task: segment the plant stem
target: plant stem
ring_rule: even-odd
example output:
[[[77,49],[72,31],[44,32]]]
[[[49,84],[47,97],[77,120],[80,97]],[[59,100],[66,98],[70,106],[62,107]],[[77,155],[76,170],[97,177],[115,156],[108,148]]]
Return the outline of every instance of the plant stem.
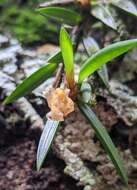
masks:
[[[59,87],[60,84],[62,79],[63,65],[63,63],[61,63],[60,62],[59,67],[57,71],[55,79],[53,83],[53,88],[55,88]]]

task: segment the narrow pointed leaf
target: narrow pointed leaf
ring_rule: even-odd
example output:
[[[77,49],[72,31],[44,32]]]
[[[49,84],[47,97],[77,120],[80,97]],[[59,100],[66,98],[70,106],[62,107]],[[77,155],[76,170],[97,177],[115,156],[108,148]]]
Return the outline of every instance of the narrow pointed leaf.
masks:
[[[101,69],[100,68],[97,72],[100,78],[104,84],[107,89],[109,89],[110,85],[109,87],[109,81],[108,72],[106,64],[102,66]]]
[[[48,64],[42,67],[27,78],[20,84],[17,87],[6,99],[4,102],[6,104],[11,103],[20,98],[24,96],[36,88],[52,75],[55,71],[57,67],[57,64],[55,63],[52,63]]]
[[[84,38],[83,41],[84,46],[88,55],[90,56],[94,54],[95,53],[100,50],[99,46],[95,40],[95,39],[91,37],[86,37],[88,38]]]
[[[74,81],[74,65],[73,50],[73,46],[70,38],[68,33],[67,32],[64,27],[62,27],[60,33],[60,46],[61,50],[64,63],[65,67],[66,77],[68,83],[70,87],[73,85]]]
[[[39,171],[42,166],[42,165],[51,146],[56,133],[59,127],[59,121],[48,120],[44,128],[39,142],[37,154],[37,170]]]
[[[46,62],[49,63],[54,63],[58,64],[62,62],[62,57],[61,50],[58,50],[58,51],[53,54],[53,55],[48,58]]]
[[[109,7],[104,6],[100,4],[96,4],[98,5],[93,5],[92,7],[91,14],[95,17],[100,20],[105,24],[115,30],[117,29],[117,27],[115,21],[110,12],[108,8]]]
[[[102,49],[89,58],[82,66],[80,70],[79,77],[79,83],[80,83],[87,77],[103,66],[105,64],[117,57],[125,53],[133,48],[137,46],[137,39],[133,39],[133,40],[122,41],[108,46]]]
[[[90,56],[94,54],[95,53],[100,50],[100,49],[97,43],[92,37],[87,37],[89,38],[86,38],[83,40],[84,46],[87,52],[88,56]],[[97,70],[97,72],[101,80],[106,87],[107,88],[109,88],[109,82],[108,73],[106,65],[104,65],[100,68],[102,69]]]
[[[121,177],[121,178],[126,185],[128,185],[128,180],[127,178],[125,169],[122,161],[120,157],[119,158],[119,154],[112,141],[105,128],[94,113],[90,108],[89,106],[83,103],[79,102],[78,105],[80,109],[87,119],[95,131],[98,138],[111,159],[118,173]]]
[[[38,12],[43,15],[47,16],[47,17],[59,22],[62,23],[70,25],[76,25],[81,21],[81,17],[77,12],[61,7],[44,7],[46,8],[41,8],[37,9]]]
[[[121,9],[124,11],[125,11],[130,14],[136,16],[137,16],[137,7],[132,0],[123,0],[125,1],[121,0],[112,0],[112,4]]]

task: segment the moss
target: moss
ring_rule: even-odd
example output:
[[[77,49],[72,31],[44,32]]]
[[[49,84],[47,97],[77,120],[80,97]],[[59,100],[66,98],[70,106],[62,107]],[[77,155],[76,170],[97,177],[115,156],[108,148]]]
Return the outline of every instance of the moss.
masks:
[[[31,9],[28,7],[19,7],[16,5],[12,5],[2,9],[0,20],[0,24],[2,29],[6,29],[10,30],[13,35],[24,45],[31,45],[37,42],[55,41],[54,37],[57,33],[57,27],[55,24],[51,23],[45,18],[37,13],[36,11]]]

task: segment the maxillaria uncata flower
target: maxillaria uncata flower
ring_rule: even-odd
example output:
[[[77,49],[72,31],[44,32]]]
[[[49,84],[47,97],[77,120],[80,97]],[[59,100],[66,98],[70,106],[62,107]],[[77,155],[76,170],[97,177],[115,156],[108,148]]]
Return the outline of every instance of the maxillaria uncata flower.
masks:
[[[47,100],[48,105],[51,110],[47,115],[47,117],[51,118],[53,120],[60,121],[64,121],[64,118],[68,116],[68,114],[69,114],[74,111],[74,103],[70,97],[69,96],[69,91],[71,90],[67,89],[56,88],[51,88],[46,94],[44,91],[44,95]]]

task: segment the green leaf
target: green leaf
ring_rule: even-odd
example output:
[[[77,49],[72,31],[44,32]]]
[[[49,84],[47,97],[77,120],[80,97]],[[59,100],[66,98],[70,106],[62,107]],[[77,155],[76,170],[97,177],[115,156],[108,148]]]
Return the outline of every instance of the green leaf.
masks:
[[[83,103],[79,102],[78,103],[79,108],[81,111],[85,116],[90,123],[93,128],[95,131],[98,138],[102,144],[104,148],[110,157],[118,173],[121,177],[123,181],[127,186],[128,184],[128,178],[127,178],[125,169],[122,161],[119,156],[119,154],[112,141],[105,128],[94,113],[90,108],[89,106]]]
[[[100,50],[99,46],[95,40],[95,39],[91,37],[86,37],[88,38],[84,38],[83,41],[84,47],[88,55],[90,56]]]
[[[107,67],[108,66],[104,65],[101,67],[102,68],[97,71],[97,72],[100,78],[107,89],[108,89],[110,88],[109,84],[109,80]]]
[[[63,59],[62,58],[61,50],[59,50],[56,52],[48,58],[46,62],[49,63],[57,63],[57,64],[61,63]]]
[[[105,64],[117,57],[128,51],[136,46],[137,46],[137,39],[133,39],[133,40],[122,41],[108,46],[102,49],[89,58],[82,66],[80,70],[79,77],[79,83],[82,83],[83,80],[90,75],[100,68]]]
[[[68,83],[70,87],[71,90],[71,87],[74,83],[74,65],[73,50],[73,46],[70,38],[67,32],[64,27],[62,27],[60,33],[60,46],[61,50],[64,63],[65,67],[66,77]]]
[[[43,8],[40,8],[36,10],[43,15],[44,15],[61,23],[67,24],[70,25],[77,25],[81,20],[81,16],[76,12],[65,8],[59,7],[47,7]]]
[[[115,30],[117,29],[117,27],[115,21],[110,12],[107,6],[104,6],[100,4],[96,4],[98,5],[93,5],[91,10],[91,14],[96,18],[100,20],[105,24]]]
[[[37,156],[37,170],[39,171],[43,163],[46,156],[47,155],[52,143],[56,133],[59,127],[59,121],[48,120],[45,126],[44,125],[44,129],[41,136],[38,147]]]
[[[125,11],[130,14],[136,16],[137,16],[137,8],[135,4],[134,5],[133,1],[129,0],[123,0],[125,1],[121,0],[112,0],[112,4],[117,7],[123,10],[124,11]]]
[[[92,94],[92,90],[90,84],[86,82],[83,82],[81,86],[81,87],[80,91],[82,95],[82,99],[85,103],[89,103],[91,99]]]
[[[89,38],[85,38],[83,41],[84,46],[87,52],[88,56],[90,56],[100,50],[100,49],[97,43],[92,37],[87,37]],[[99,76],[103,83],[106,87],[107,88],[109,89],[109,82],[108,73],[106,65],[103,65],[97,72]]]
[[[27,78],[20,84],[17,87],[6,99],[4,102],[6,104],[12,103],[13,102],[21,97],[25,96],[27,94],[36,88],[41,84],[53,74],[57,67],[57,64],[55,63],[52,63],[48,64],[42,67]]]

